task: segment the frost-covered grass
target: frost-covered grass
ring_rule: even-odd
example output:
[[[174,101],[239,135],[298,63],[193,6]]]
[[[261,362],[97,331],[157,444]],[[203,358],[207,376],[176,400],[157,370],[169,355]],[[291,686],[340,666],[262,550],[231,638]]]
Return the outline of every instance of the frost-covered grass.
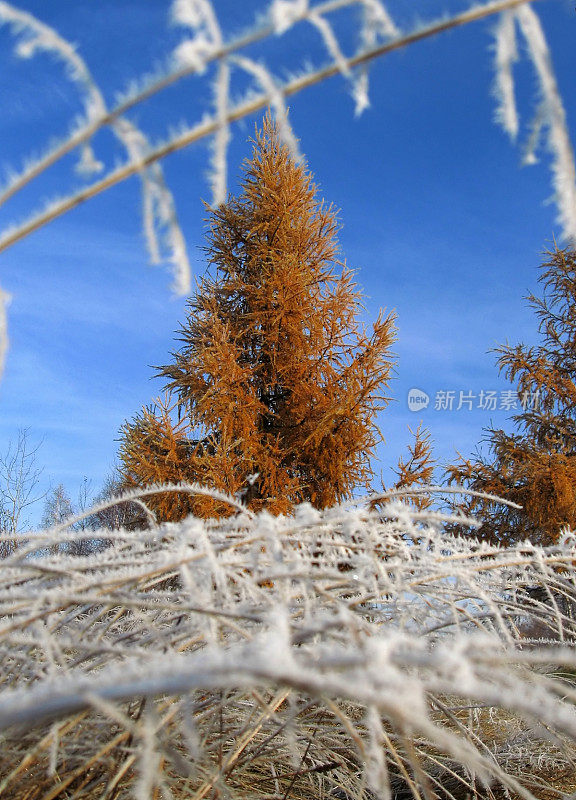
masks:
[[[1,563],[0,797],[17,798],[256,798],[464,797],[470,794],[552,797],[541,785],[555,781],[565,792],[573,791],[576,729],[576,652],[573,646],[576,542],[568,533],[557,547],[542,549],[526,544],[504,550],[478,543],[463,522],[460,536],[446,533],[442,515],[415,511],[395,499],[376,512],[361,504],[319,512],[302,505],[291,518],[241,513],[222,521],[189,520],[140,532],[103,532],[110,542],[106,550],[83,558],[55,553],[57,543],[80,535],[60,530],[39,534]]]

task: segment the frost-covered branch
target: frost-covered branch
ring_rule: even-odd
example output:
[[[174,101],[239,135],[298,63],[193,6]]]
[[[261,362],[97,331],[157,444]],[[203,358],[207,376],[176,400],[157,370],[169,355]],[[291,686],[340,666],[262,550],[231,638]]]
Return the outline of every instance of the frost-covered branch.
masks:
[[[122,166],[111,172],[104,178],[68,197],[53,203],[43,212],[8,231],[0,239],[0,252],[82,203],[141,172],[157,161],[198,141],[218,133],[223,125],[229,125],[264,108],[277,98],[288,97],[338,74],[342,71],[343,65],[340,61],[319,69],[313,69],[291,80],[280,83],[271,83],[267,91],[233,105],[225,116],[221,114],[206,119],[172,137],[169,141],[154,148],[143,158]],[[345,60],[347,70],[364,65],[388,53],[459,26],[477,21],[506,9],[522,5],[531,0],[500,0],[470,10],[459,15],[422,26],[411,33],[391,40]],[[269,74],[262,65],[260,74]]]

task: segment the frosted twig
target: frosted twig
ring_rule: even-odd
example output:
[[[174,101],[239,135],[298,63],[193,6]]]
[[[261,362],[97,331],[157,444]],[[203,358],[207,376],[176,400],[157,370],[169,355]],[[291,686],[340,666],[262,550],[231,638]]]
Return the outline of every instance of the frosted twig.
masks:
[[[310,11],[307,16],[308,21],[319,31],[321,35],[327,50],[341,74],[347,78],[351,78],[350,68],[347,60],[340,48],[340,45],[332,27],[325,17],[319,14],[314,11]]]
[[[514,508],[521,509],[522,506],[498,496],[461,486],[420,485],[397,489],[393,489],[383,492],[372,494],[368,499],[372,501],[397,497],[408,496],[415,494],[437,493],[456,494],[463,494],[487,500],[491,500],[508,506]]]
[[[308,14],[308,0],[273,0],[269,13],[274,27],[274,31],[277,35],[281,35],[291,28],[296,22],[302,20]]]
[[[383,3],[378,0],[361,0],[365,15],[365,26],[362,33],[364,37],[369,37],[368,41],[364,40],[367,45],[372,35],[369,29],[376,35],[386,38],[393,38],[400,37],[401,33]]]
[[[171,8],[172,21],[177,24],[189,27],[193,30],[195,34],[201,34],[205,31],[209,39],[214,47],[219,48],[222,46],[223,42],[221,29],[210,0],[173,0]]]
[[[7,308],[12,297],[0,287],[0,378],[1,378],[4,370],[5,362],[9,346],[7,315]]]
[[[351,92],[356,104],[355,115],[358,116],[368,107],[369,101],[367,93],[366,70],[359,72],[357,76],[354,76],[348,65],[348,62],[341,49],[337,38],[331,25],[325,17],[312,10],[307,15],[308,21],[319,31],[329,54],[337,65],[340,72],[349,82],[351,87]]]

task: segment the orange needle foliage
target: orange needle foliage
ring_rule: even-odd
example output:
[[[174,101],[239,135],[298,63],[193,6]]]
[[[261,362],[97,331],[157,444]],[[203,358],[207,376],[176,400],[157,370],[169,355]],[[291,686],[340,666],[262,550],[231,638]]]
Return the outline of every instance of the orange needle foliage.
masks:
[[[387,405],[386,391],[393,365],[390,348],[395,336],[394,316],[381,314],[369,332],[360,325],[361,294],[349,270],[338,261],[337,214],[317,199],[312,177],[303,165],[295,163],[268,115],[261,132],[257,132],[252,158],[245,163],[241,194],[210,213],[207,254],[212,269],[189,301],[187,317],[179,332],[180,346],[170,363],[158,370],[166,381],[167,399],[143,411],[123,428],[120,451],[121,471],[125,487],[140,487],[164,481],[193,481],[242,497],[251,510],[266,509],[274,514],[288,512],[295,503],[308,501],[320,509],[350,496],[356,486],[368,487],[371,479],[370,457],[380,438],[375,416]],[[204,516],[222,515],[231,511],[212,499],[162,494],[151,503],[159,519],[176,520],[191,512]]]
[[[508,544],[528,538],[534,543],[548,545],[556,542],[563,526],[576,527],[576,251],[555,249],[543,265],[540,280],[544,288],[542,299],[530,294],[528,299],[538,318],[542,343],[535,347],[505,345],[497,348],[499,369],[510,380],[516,382],[518,395],[524,410],[513,417],[518,432],[508,435],[502,430],[488,429],[489,454],[489,458],[464,459],[447,469],[450,480],[477,490],[497,495],[521,505],[521,510],[479,499],[472,499],[465,510],[480,517],[483,523],[479,534],[491,540]]]
[[[398,467],[395,471],[397,479],[393,487],[394,490],[407,490],[414,489],[421,485],[429,485],[432,481],[435,463],[433,456],[432,439],[429,431],[420,424],[416,430],[408,429],[413,437],[413,443],[408,445],[408,458],[400,457],[398,461]],[[404,497],[418,510],[423,510],[432,506],[433,500],[431,493],[413,494],[408,494]],[[383,486],[384,492],[387,489]]]

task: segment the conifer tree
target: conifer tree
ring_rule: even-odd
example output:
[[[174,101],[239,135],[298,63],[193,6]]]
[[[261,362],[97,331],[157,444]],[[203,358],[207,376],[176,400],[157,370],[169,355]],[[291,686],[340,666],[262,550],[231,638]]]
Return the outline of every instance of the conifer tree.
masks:
[[[511,434],[495,429],[487,430],[488,456],[461,460],[447,469],[450,480],[480,491],[496,495],[520,505],[520,509],[476,498],[468,501],[465,510],[481,518],[480,535],[490,540],[506,544],[528,538],[534,543],[547,545],[556,542],[563,526],[576,527],[576,251],[555,249],[541,268],[542,298],[529,295],[528,300],[539,321],[540,344],[530,347],[522,344],[497,347],[499,369],[511,381],[516,383],[521,412],[512,417],[517,430]]]
[[[436,462],[433,453],[432,439],[430,432],[420,424],[415,431],[408,428],[413,437],[413,442],[407,446],[408,453],[407,457],[400,456],[397,469],[394,471],[397,477],[392,489],[401,491],[414,489],[429,485],[432,481]],[[408,502],[419,511],[429,508],[433,505],[433,495],[426,491],[421,493],[404,495],[404,502]],[[384,493],[387,489],[383,484]]]
[[[207,253],[209,269],[189,301],[187,317],[179,332],[180,347],[158,374],[165,380],[166,398],[143,411],[123,428],[120,451],[121,471],[125,487],[145,486],[155,482],[191,481],[241,496],[251,509],[282,513],[303,500],[322,508],[350,496],[356,486],[368,487],[371,478],[370,457],[380,438],[375,416],[389,402],[385,395],[393,364],[390,347],[394,339],[394,316],[380,314],[369,333],[360,323],[361,294],[349,271],[338,259],[336,211],[318,200],[316,188],[304,165],[295,163],[269,115],[256,136],[252,158],[245,163],[240,195],[210,212]],[[166,494],[156,496],[153,505],[159,519],[178,519],[191,511],[204,516],[227,514],[227,506],[207,498]]]

